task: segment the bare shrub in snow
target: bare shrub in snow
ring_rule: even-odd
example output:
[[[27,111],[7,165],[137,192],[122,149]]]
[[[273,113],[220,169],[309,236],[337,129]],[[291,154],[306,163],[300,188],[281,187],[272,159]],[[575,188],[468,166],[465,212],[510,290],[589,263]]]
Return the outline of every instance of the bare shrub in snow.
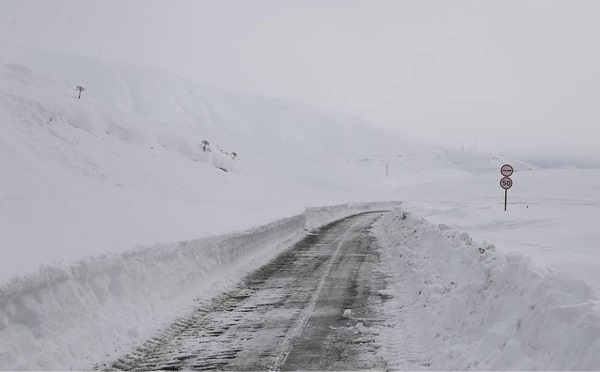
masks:
[[[86,89],[85,88],[81,86],[77,86],[75,89],[78,93],[78,99],[82,98],[81,97],[82,92]]]

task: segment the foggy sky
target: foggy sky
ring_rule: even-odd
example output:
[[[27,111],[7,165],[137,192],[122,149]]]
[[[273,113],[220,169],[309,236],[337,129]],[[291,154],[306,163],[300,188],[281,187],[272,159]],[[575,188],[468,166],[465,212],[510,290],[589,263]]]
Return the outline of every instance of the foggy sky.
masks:
[[[158,67],[202,82],[246,92],[275,96],[357,116],[412,136],[428,139],[458,148],[472,146],[542,163],[600,167],[600,21],[600,1],[461,1],[241,0],[237,1],[159,0],[0,0],[0,43],[17,44],[68,53],[97,56]]]

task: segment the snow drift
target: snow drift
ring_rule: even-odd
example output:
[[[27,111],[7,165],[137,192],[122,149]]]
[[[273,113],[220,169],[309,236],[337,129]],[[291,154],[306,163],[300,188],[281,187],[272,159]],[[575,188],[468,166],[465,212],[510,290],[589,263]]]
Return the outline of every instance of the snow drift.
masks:
[[[505,370],[594,370],[600,366],[600,312],[594,303],[596,299],[587,284],[561,273],[537,269],[521,254],[503,254],[498,252],[492,244],[475,242],[465,233],[456,232],[443,225],[438,227],[399,210],[386,215],[375,224],[374,231],[382,248],[382,256],[390,282],[385,294],[390,298],[385,305],[387,312],[394,315],[381,330],[379,340],[384,346],[381,352],[391,369]]]

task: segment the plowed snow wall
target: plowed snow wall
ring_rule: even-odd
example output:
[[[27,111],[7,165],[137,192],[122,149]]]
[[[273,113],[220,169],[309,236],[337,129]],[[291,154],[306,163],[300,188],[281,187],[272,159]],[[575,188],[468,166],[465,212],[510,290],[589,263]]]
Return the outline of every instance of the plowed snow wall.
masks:
[[[242,232],[140,249],[123,253],[88,259],[67,267],[45,267],[36,275],[14,279],[0,289],[0,369],[86,369],[118,351],[124,351],[132,344],[156,331],[168,319],[169,309],[183,299],[197,296],[219,280],[223,267],[241,267],[253,257],[262,254],[267,250],[282,249],[282,243],[300,237],[305,229],[314,228],[357,213],[396,207],[400,203],[360,203],[307,209],[305,213]]]
[[[528,258],[517,253],[504,253],[492,244],[473,241],[467,233],[453,230],[444,225],[435,226],[425,220],[397,210],[385,215],[374,224],[373,231],[379,243],[388,285],[385,292],[391,297],[383,306],[386,314],[392,314],[381,327],[378,342],[383,345],[379,352],[390,370],[410,370],[424,366],[432,370],[597,370],[600,366],[600,314],[593,291],[582,281],[557,271],[536,268]]]
[[[374,203],[352,203],[325,207],[309,208],[304,213],[306,220],[306,228],[311,229],[316,228],[345,217],[356,214],[373,211],[388,210],[399,208],[400,204],[399,202],[378,202]]]

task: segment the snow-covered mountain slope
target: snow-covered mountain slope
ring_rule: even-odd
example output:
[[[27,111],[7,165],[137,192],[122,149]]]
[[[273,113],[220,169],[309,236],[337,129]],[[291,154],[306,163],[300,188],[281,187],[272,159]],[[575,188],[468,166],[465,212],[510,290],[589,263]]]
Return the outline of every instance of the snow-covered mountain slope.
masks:
[[[405,207],[436,222],[495,243],[500,261],[517,251],[545,267],[558,268],[593,283],[592,290],[599,291],[597,248],[598,192],[599,171],[563,170],[538,170],[524,163],[509,161],[516,167],[508,212],[503,212],[498,167],[509,160],[472,149],[461,151],[439,148],[406,139],[361,120],[271,98],[220,91],[161,72],[82,57],[62,56],[46,52],[1,48],[0,53],[0,313],[1,365],[9,369],[91,368],[93,363],[146,337],[193,304],[200,291],[205,299],[218,288],[207,288],[226,277],[234,281],[272,257],[303,230],[345,215],[369,209],[353,207],[314,209],[302,214],[303,208],[356,201],[403,200]],[[428,265],[418,275],[431,275],[430,268],[456,270],[464,252],[446,261],[443,256],[427,261],[415,255],[417,264]],[[446,307],[453,308],[455,297],[432,296],[442,304],[431,309],[435,321],[449,322],[463,313],[463,306],[444,317]],[[592,294],[586,292],[572,316],[542,319],[576,322],[587,317]],[[480,283],[481,273],[464,271],[459,294],[470,296],[468,283]],[[493,292],[480,303],[467,296],[466,309],[488,309],[481,304],[497,305]],[[530,273],[528,264],[523,272],[509,271],[509,284],[524,285]],[[549,366],[536,356],[534,363],[489,362],[490,367]],[[273,223],[243,234],[236,234],[193,240],[209,235]],[[570,301],[542,304],[541,312],[578,304]],[[388,237],[397,239],[401,230],[390,218]],[[476,318],[468,318],[465,329],[476,330],[467,336],[477,336]],[[512,339],[525,342],[538,335],[535,328],[526,328],[528,337]],[[441,277],[408,279],[426,281],[426,290]],[[498,322],[513,321],[518,314],[507,312]],[[414,230],[433,231],[415,220]],[[74,88],[79,85],[86,88],[79,100]],[[201,150],[202,140],[210,141],[210,152]],[[562,280],[548,287],[550,292],[568,282]],[[397,245],[382,247],[397,255]],[[432,256],[444,245],[431,246]],[[521,298],[507,297],[516,304]],[[552,364],[558,367],[578,364]]]
[[[62,260],[73,261],[88,255],[124,250],[136,246],[191,238],[254,226],[300,212],[304,207],[361,200],[389,199],[384,171],[381,167],[385,159],[392,157],[389,168],[393,175],[431,169],[463,169],[453,156],[353,118],[271,98],[239,94],[204,86],[163,72],[84,57],[76,57],[4,47],[0,53],[0,171],[0,224],[3,229],[0,246],[4,258],[0,264],[0,281],[15,275],[34,271],[39,265]],[[202,140],[210,141],[211,152],[204,152],[200,145]],[[84,86],[81,99],[77,98],[76,86]],[[355,159],[376,159],[365,164]],[[471,156],[462,163],[479,161]]]

